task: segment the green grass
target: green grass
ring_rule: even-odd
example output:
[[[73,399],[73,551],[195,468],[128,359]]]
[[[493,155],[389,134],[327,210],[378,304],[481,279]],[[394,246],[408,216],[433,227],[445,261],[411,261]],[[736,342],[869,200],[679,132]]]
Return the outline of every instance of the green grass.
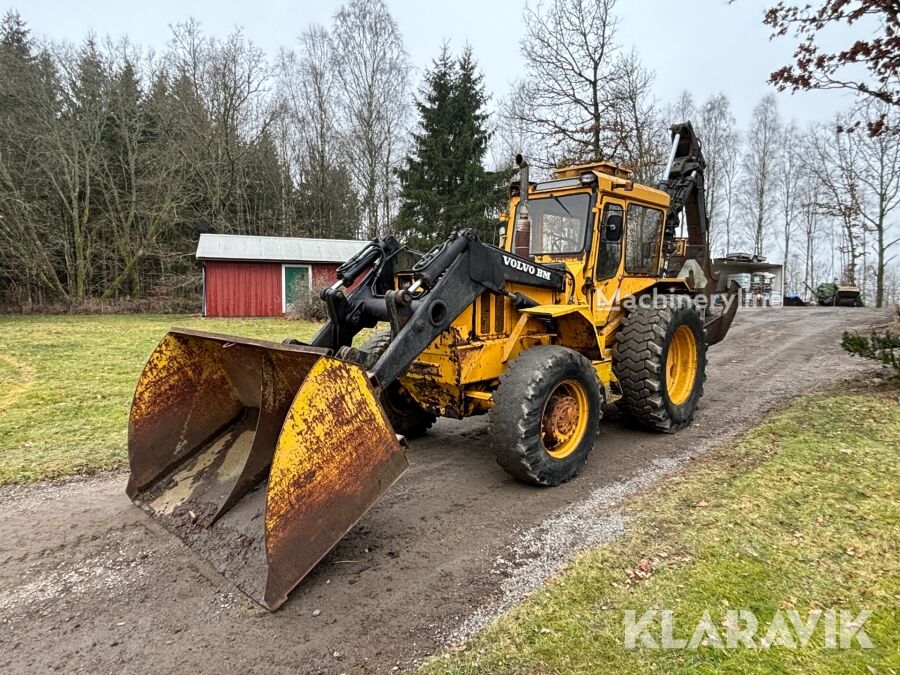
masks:
[[[564,573],[490,626],[470,644],[452,649],[424,666],[425,673],[715,673],[719,672],[900,673],[900,592],[898,543],[900,539],[900,397],[895,389],[871,393],[847,388],[804,397],[729,447],[710,454],[697,465],[628,503],[628,536],[579,557]],[[635,610],[637,618],[651,608],[674,611],[674,637],[689,639],[706,609],[724,640],[727,609],[752,610],[764,632],[777,610],[796,609],[804,621],[812,609],[872,610],[864,628],[875,648],[824,649],[824,626],[817,626],[809,645],[792,650],[785,647],[722,649],[707,645],[694,649],[625,649],[625,610]],[[660,642],[660,620],[651,622],[651,634]]]
[[[316,329],[316,324],[280,319],[206,319],[188,316],[0,316],[0,484],[28,482],[121,467],[125,461],[128,411],[136,382],[150,352],[171,326],[185,327],[279,341],[286,337],[309,339]]]

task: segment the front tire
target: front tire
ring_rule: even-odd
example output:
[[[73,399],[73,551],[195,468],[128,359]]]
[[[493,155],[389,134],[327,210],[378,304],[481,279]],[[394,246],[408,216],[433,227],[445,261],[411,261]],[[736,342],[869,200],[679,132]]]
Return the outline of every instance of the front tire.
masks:
[[[617,344],[613,352],[614,371],[622,389],[622,397],[618,402],[618,409],[628,421],[639,427],[664,432],[674,432],[690,424],[702,396],[706,374],[707,348],[702,321],[686,297],[669,298],[664,306],[649,308],[637,307],[624,318],[617,336]]]
[[[493,406],[490,412],[489,434],[498,463],[507,472],[523,482],[545,486],[556,486],[574,477],[585,463],[595,443],[602,414],[601,386],[591,362],[583,356],[569,349],[557,346],[539,346],[528,349],[511,362],[493,396]]]
[[[404,436],[408,439],[414,439],[425,435],[436,420],[437,416],[427,411],[419,405],[399,381],[394,381],[382,391],[380,401],[395,432]],[[368,363],[373,363],[384,353],[391,341],[390,330],[380,330],[375,332],[360,346],[360,351],[368,353]]]

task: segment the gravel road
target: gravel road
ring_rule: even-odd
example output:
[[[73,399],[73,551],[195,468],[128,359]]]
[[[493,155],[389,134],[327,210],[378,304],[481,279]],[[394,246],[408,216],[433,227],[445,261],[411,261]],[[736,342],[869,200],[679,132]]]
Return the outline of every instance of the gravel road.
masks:
[[[623,498],[688,464],[708,448],[752,426],[762,416],[794,396],[837,379],[872,371],[871,365],[843,354],[838,345],[842,329],[880,323],[884,316],[872,310],[794,308],[741,312],[726,341],[711,349],[706,394],[694,425],[673,436],[644,433],[625,428],[610,410],[586,470],[573,481],[556,489],[538,489],[517,483],[498,468],[482,437],[485,419],[439,422],[430,436],[410,444],[408,472],[319,565],[277,613],[265,612],[126,500],[123,472],[69,483],[0,489],[0,672],[86,671],[94,673],[185,672],[345,673],[384,672],[411,667],[447,643],[464,638],[533,589],[579,549],[611,539],[628,527],[617,506]]]

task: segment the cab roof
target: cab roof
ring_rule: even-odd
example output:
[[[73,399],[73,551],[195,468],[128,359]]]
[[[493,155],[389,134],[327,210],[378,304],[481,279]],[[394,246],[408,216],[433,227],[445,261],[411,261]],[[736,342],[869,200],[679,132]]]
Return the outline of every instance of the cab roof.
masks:
[[[530,184],[529,194],[585,187],[593,181],[584,182],[582,176],[593,174],[598,190],[609,193],[619,193],[632,199],[644,201],[666,208],[671,201],[668,193],[657,188],[635,182],[631,179],[632,171],[625,167],[609,162],[594,162],[567,166],[556,168],[553,172],[553,180]]]

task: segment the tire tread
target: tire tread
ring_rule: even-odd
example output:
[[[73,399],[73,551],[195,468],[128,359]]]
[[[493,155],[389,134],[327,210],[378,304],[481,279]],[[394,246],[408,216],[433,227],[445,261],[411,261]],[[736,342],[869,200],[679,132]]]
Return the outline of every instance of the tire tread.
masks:
[[[602,389],[591,362],[581,354],[566,348],[552,345],[533,347],[525,351],[510,363],[493,395],[493,407],[490,412],[489,432],[498,464],[509,474],[526,483],[549,486],[561,484],[574,477],[584,464],[596,438],[601,415]],[[595,402],[597,418],[593,428],[586,431],[591,440],[587,452],[577,450],[564,461],[556,460],[548,455],[538,434],[530,433],[535,424],[539,426],[547,389],[553,386],[553,380],[560,380],[559,372],[571,372],[573,368],[589,374],[588,386],[593,386],[597,398],[588,397]]]
[[[673,418],[664,399],[663,384],[663,356],[666,352],[666,337],[673,322],[679,320],[681,314],[687,309],[686,298],[677,296],[667,299],[666,306],[650,308],[639,307],[633,310],[624,318],[617,335],[617,342],[613,352],[613,368],[622,390],[622,397],[617,403],[618,409],[628,421],[639,427],[662,432],[675,432],[689,425],[693,415],[693,410],[687,420],[677,421]],[[699,346],[699,388],[692,398],[697,402],[702,396],[706,376],[707,354],[704,344]]]

